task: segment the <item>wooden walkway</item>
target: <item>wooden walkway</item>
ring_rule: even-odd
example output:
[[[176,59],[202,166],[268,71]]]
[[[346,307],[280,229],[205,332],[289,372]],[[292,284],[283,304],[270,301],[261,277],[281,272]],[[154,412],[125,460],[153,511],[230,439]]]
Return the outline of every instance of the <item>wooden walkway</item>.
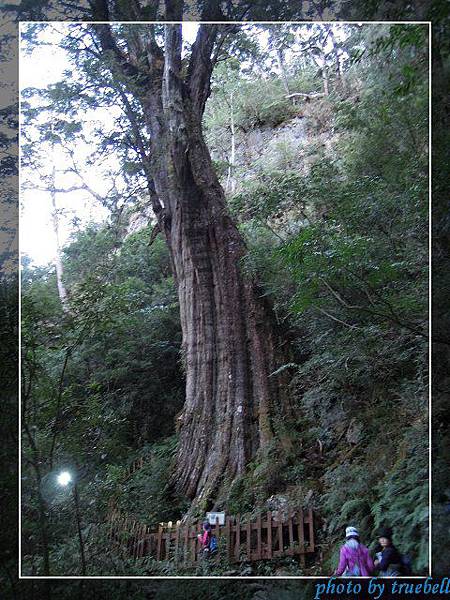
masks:
[[[299,555],[301,566],[305,566],[306,555],[315,552],[314,535],[314,522],[312,510],[297,509],[286,513],[272,512],[257,515],[256,519],[251,520],[243,516],[227,517],[224,525],[219,526],[218,521],[212,528],[212,533],[218,538],[218,559],[223,559],[229,562],[254,561]],[[170,526],[166,524],[160,525],[156,531],[147,526],[124,517],[115,509],[111,514],[110,527],[110,538],[113,545],[124,550],[135,559],[150,556],[159,561],[172,560],[186,565],[198,563],[202,558],[202,550],[197,538],[202,529],[202,522]]]

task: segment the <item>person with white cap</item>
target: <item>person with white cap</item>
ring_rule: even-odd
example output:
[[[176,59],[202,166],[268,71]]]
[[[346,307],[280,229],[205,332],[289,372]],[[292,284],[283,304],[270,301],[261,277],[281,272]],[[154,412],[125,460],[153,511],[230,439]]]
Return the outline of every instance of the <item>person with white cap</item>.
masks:
[[[339,563],[333,575],[347,577],[370,576],[374,570],[374,564],[370,555],[367,547],[360,542],[359,531],[353,526],[346,527],[346,543],[341,547]]]

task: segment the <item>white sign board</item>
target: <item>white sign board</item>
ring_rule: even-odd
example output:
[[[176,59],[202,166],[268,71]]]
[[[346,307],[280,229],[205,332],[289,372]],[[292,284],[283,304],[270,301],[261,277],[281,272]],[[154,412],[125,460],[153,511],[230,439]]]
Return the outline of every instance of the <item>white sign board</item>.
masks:
[[[219,525],[224,525],[225,523],[225,512],[209,512],[205,514],[208,521],[211,525],[215,525],[216,523],[217,518],[218,520]]]

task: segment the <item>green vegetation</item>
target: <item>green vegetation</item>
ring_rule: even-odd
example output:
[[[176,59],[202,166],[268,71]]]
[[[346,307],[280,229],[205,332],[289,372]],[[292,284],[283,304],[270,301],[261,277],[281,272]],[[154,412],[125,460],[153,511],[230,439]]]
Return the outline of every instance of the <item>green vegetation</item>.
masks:
[[[264,295],[272,301],[279,326],[291,344],[291,359],[271,375],[286,380],[294,408],[289,419],[282,414],[274,427],[283,445],[249,463],[247,473],[229,483],[228,494],[219,501],[231,514],[267,510],[269,498],[315,509],[323,564],[308,565],[308,573],[321,574],[332,571],[346,524],[357,524],[366,543],[372,542],[379,525],[391,524],[398,547],[412,556],[415,573],[426,573],[428,562],[428,451],[427,376],[428,222],[427,43],[424,26],[350,27],[346,32],[341,77],[329,67],[329,95],[292,102],[260,48],[248,53],[262,65],[259,78],[241,70],[235,57],[218,66],[204,121],[206,137],[223,184],[232,176],[236,188],[228,187],[228,204],[247,242],[248,252],[242,265],[245,272],[258,278]],[[125,574],[175,574],[174,566],[146,559],[138,563],[106,552],[109,502],[113,497],[124,514],[150,524],[181,518],[190,504],[174,493],[171,476],[177,441],[176,422],[184,400],[184,373],[178,300],[167,249],[161,235],[149,246],[150,228],[127,234],[132,215],[141,208],[128,204],[116,227],[117,210],[106,223],[76,232],[62,255],[71,311],[64,312],[57,293],[55,268],[24,265],[22,276],[23,408],[23,574],[78,574],[78,539],[70,496],[55,489],[54,476],[63,466],[79,472],[80,509],[90,575]],[[302,69],[293,60],[286,76],[290,90],[309,94],[322,92],[323,79],[314,62],[306,57]],[[297,564],[258,565],[258,574],[273,575],[277,568],[296,575]],[[253,154],[244,144],[249,135],[266,135]],[[128,466],[142,456],[145,466],[124,480]],[[230,110],[235,128],[236,157],[231,163]],[[221,563],[213,574],[221,574],[232,567]],[[140,178],[131,168],[126,177]]]

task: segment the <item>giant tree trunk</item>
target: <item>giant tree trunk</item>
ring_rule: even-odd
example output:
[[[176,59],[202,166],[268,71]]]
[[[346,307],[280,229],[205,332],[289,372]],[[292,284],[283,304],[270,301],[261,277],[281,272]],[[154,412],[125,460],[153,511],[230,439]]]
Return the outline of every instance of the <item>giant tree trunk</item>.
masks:
[[[272,314],[255,283],[243,274],[241,260],[246,251],[242,237],[227,210],[224,194],[212,165],[210,155],[202,134],[202,115],[209,92],[209,80],[212,68],[204,58],[210,56],[216,33],[217,26],[201,26],[193,49],[187,79],[181,79],[181,26],[165,25],[164,61],[156,56],[154,66],[161,63],[161,69],[154,68],[143,102],[145,120],[151,135],[151,174],[156,192],[153,199],[156,214],[169,246],[178,290],[183,338],[183,350],[186,373],[186,397],[183,411],[179,421],[179,445],[174,482],[178,491],[198,500],[213,501],[222,486],[244,472],[246,464],[259,451],[266,450],[274,437],[273,421],[276,412],[283,414],[289,408],[282,403],[275,377],[268,377],[276,368],[277,339],[273,331]]]

